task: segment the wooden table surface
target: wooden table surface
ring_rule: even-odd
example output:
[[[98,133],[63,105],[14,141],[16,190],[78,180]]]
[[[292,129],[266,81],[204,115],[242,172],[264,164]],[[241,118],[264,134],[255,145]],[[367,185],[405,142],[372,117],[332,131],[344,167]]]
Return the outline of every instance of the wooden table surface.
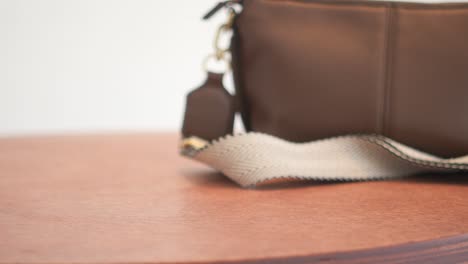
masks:
[[[236,263],[396,263],[451,263],[468,261],[468,175],[427,175],[391,181],[346,183],[306,182],[279,182],[267,184],[255,189],[242,189],[221,175],[202,165],[178,156],[177,150],[178,136],[174,134],[133,134],[135,135],[53,136],[0,139],[0,263],[207,263],[229,261]]]

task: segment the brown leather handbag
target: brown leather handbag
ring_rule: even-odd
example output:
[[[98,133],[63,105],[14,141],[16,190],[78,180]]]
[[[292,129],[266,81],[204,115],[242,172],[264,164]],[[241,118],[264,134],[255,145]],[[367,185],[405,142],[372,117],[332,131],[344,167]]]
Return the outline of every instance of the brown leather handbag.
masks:
[[[448,172],[468,170],[468,151],[468,3],[440,3],[436,4],[353,0],[244,0],[222,2],[207,14],[206,19],[223,8],[228,11],[230,20],[221,27],[217,35],[232,31],[232,42],[228,50],[216,46],[213,59],[231,61],[236,92],[233,97],[222,87],[222,74],[209,73],[206,83],[188,95],[183,128],[182,153],[214,167],[242,185],[252,185],[265,180],[281,177],[352,180],[396,177],[433,170]],[[231,136],[235,112],[240,113],[246,133]]]

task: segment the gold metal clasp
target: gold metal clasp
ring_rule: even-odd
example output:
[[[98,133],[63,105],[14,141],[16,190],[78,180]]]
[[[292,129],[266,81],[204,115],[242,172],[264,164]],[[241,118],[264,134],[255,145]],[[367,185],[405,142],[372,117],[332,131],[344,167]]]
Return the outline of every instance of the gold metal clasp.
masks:
[[[221,47],[221,36],[224,34],[228,33],[231,29],[228,25],[229,24],[223,24],[217,29],[214,40],[213,47],[214,45],[215,54],[217,59],[220,60],[224,58],[226,53],[229,52],[229,47]]]
[[[233,9],[229,9],[228,19],[227,22],[221,25],[216,32],[214,40],[214,47],[217,58],[221,59],[225,57],[225,53],[229,52],[229,47],[225,47],[225,48],[221,47],[221,36],[230,32],[232,29],[233,24],[236,13]]]
[[[227,34],[231,32],[235,17],[236,13],[234,9],[230,8],[228,15],[228,20],[218,28],[215,34],[213,45],[214,49],[214,53],[207,56],[203,62],[203,68],[205,71],[209,71],[208,66],[209,62],[211,62],[213,58],[218,62],[224,62],[227,66],[223,72],[227,72],[231,69],[230,64],[230,56],[229,47],[222,47],[221,42],[222,37]]]
[[[209,142],[201,138],[194,136],[190,136],[192,137],[183,138],[180,145],[180,153],[185,156],[192,157],[201,150],[207,146],[208,146]]]

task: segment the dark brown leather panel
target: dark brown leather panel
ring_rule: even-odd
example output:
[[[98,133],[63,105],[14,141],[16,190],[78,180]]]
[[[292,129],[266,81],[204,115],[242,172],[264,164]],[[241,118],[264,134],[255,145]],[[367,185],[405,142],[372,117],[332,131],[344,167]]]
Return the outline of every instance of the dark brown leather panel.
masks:
[[[385,15],[386,11],[384,6],[341,6],[337,5],[289,3],[267,0],[245,1],[245,9],[237,20],[242,46],[242,71],[244,82],[243,92],[249,106],[250,126],[252,130],[264,132],[295,141],[303,141],[342,134],[368,132],[375,132],[379,125],[380,89],[382,85],[385,35]]]
[[[454,3],[434,4],[357,1],[243,0],[243,12],[236,19],[232,50],[237,94],[243,119],[248,131],[260,131],[294,141],[301,142],[350,133],[381,133],[411,146],[445,157],[468,153],[468,25],[468,3]]]
[[[456,156],[467,154],[468,150],[468,6],[464,8],[425,9],[405,8],[401,7],[396,9],[396,20],[395,58],[393,68],[395,73],[391,77],[393,82],[389,96],[389,136],[401,142],[441,156]]]

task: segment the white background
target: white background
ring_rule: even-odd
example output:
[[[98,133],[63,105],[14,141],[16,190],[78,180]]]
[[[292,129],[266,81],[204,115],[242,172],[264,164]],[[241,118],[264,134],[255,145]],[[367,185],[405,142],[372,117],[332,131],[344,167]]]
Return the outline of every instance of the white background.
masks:
[[[225,20],[225,14],[219,14],[208,22],[201,21],[202,15],[218,1],[214,0],[29,0],[0,0],[0,135],[80,133],[118,131],[178,130],[181,122],[185,93],[203,81],[205,75],[200,65],[205,55],[211,52],[213,36],[217,26]]]
[[[218,1],[214,0],[0,0],[0,136],[37,133],[42,134],[105,132],[112,131],[129,131],[178,130],[181,122],[185,93],[202,82],[205,76],[199,65],[205,55],[211,52],[213,35],[216,28],[225,19],[221,14],[207,22],[201,22],[201,16]]]

